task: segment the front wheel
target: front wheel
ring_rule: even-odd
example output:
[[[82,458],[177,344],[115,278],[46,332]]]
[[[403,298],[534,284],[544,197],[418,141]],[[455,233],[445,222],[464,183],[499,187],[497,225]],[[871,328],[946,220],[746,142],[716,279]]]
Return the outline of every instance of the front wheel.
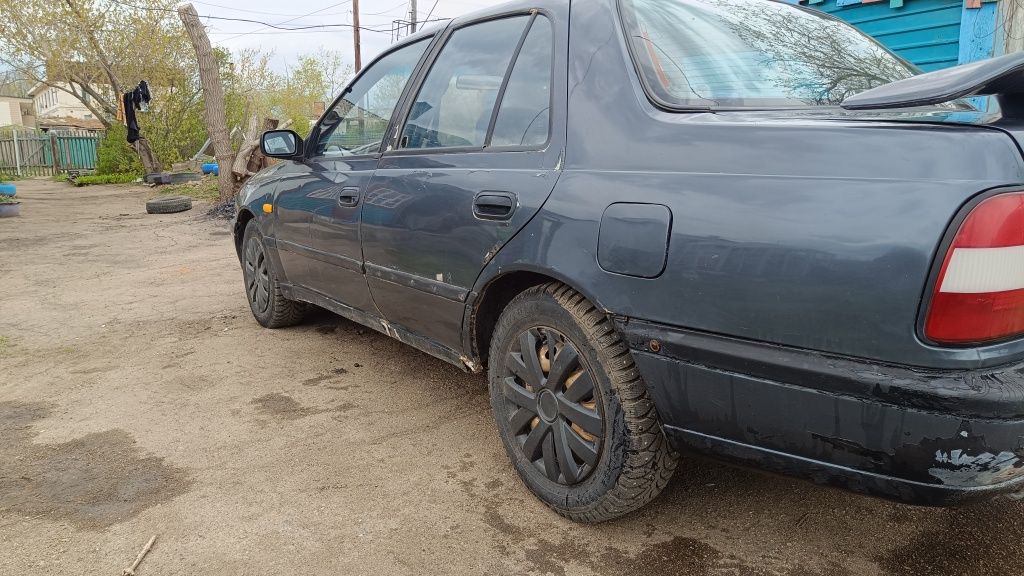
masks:
[[[669,446],[659,419],[626,344],[620,339],[608,318],[574,290],[557,282],[532,288],[515,297],[503,312],[493,334],[489,356],[489,390],[494,415],[504,446],[519,475],[534,494],[560,514],[577,521],[599,522],[619,517],[652,501],[668,483],[678,458]]]
[[[282,328],[300,323],[307,309],[305,304],[284,298],[281,292],[278,280],[269,263],[262,235],[254,221],[250,220],[246,226],[243,237],[242,267],[247,298],[253,315],[259,324],[267,328]]]

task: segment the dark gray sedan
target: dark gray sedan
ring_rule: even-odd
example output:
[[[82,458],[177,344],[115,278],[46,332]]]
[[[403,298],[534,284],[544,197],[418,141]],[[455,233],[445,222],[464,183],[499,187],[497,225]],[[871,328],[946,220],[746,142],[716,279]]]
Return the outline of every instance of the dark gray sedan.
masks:
[[[684,447],[869,493],[940,505],[1024,488],[1024,277],[1024,58],[1012,56],[925,75],[850,26],[812,10],[768,0],[523,0],[460,18],[401,41],[360,72],[305,139],[287,130],[264,134],[263,152],[283,161],[252,178],[240,193],[234,231],[252,313],[268,329],[296,324],[310,304],[323,307],[473,372],[488,370],[494,418],[509,457],[529,489],[558,513],[580,521],[608,520],[646,504],[664,488]]]

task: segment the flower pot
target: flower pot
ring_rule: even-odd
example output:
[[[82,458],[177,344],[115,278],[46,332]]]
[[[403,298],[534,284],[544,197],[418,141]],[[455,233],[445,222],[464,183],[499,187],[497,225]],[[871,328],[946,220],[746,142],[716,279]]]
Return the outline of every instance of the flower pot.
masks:
[[[14,184],[6,183],[0,183],[0,196],[12,196],[12,197],[16,195],[16,187]]]
[[[0,218],[18,216],[20,212],[19,209],[21,203],[2,203],[0,206]]]

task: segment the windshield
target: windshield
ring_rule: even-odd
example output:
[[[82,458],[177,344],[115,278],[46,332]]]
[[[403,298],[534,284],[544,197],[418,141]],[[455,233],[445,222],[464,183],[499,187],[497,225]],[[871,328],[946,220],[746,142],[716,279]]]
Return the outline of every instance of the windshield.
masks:
[[[651,96],[664,105],[680,108],[736,107],[760,107],[837,105],[850,95],[916,74],[917,70],[851,26],[829,17],[771,0],[621,0],[623,18],[637,67]]]

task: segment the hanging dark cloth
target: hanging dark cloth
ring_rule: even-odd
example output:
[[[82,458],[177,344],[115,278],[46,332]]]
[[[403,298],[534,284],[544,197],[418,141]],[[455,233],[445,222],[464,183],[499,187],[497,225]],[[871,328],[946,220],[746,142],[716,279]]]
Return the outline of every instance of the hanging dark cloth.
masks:
[[[144,102],[147,106],[150,101],[151,97],[147,82],[143,79],[137,87],[123,95],[123,101],[127,126],[127,142],[132,144],[141,138],[140,130],[135,111],[141,109]]]

